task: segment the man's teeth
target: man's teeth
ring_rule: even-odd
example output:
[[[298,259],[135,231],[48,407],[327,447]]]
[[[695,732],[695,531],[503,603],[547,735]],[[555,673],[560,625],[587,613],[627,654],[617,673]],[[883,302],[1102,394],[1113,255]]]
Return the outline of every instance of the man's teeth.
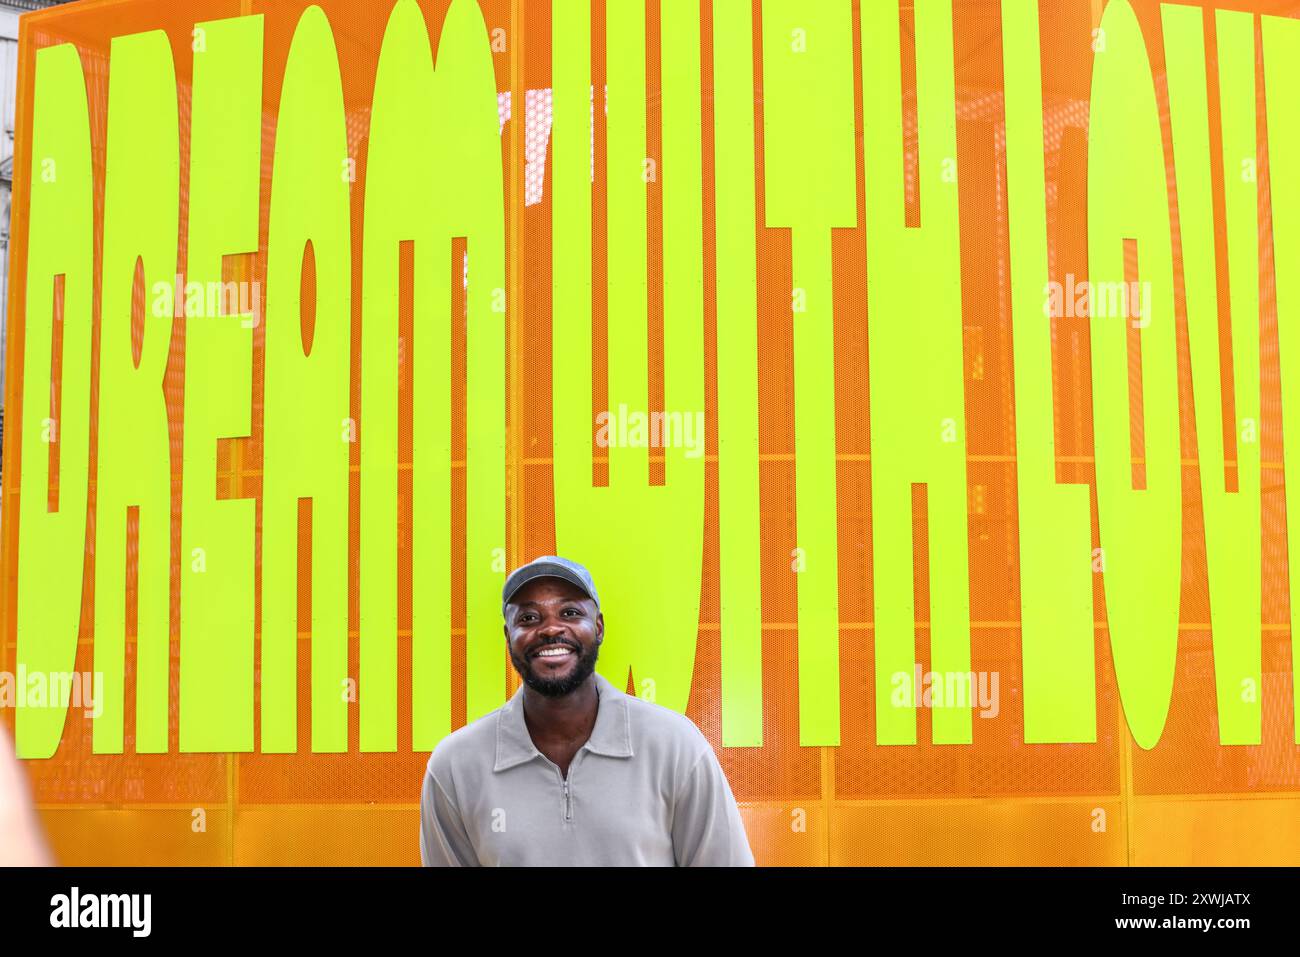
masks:
[[[563,647],[545,649],[539,652],[537,656],[551,656],[566,655],[571,653],[571,648]]]

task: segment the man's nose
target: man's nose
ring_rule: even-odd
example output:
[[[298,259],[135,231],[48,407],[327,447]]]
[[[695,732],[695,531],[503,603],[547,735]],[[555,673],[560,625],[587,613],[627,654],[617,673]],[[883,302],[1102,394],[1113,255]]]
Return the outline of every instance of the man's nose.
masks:
[[[543,635],[547,636],[564,634],[564,629],[558,618],[548,618],[543,624],[539,631]]]

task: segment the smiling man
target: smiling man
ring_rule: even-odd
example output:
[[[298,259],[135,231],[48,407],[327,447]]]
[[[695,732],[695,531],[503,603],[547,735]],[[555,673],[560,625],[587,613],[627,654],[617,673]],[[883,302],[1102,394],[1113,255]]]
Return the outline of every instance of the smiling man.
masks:
[[[543,556],[509,574],[503,593],[504,630],[510,657],[524,683],[504,706],[445,737],[432,752],[425,775],[421,803],[421,856],[425,866],[573,865],[580,866],[752,866],[754,861],[734,797],[713,749],[692,721],[671,709],[627,695],[594,670],[605,627],[594,582],[583,566],[556,556]]]

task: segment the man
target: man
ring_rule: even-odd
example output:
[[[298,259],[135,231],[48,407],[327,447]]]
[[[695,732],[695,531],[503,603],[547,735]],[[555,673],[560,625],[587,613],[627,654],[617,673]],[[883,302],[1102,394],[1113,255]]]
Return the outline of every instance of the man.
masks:
[[[503,602],[507,648],[523,683],[506,705],[452,733],[437,745],[428,763],[421,797],[421,856],[425,866],[572,865],[752,866],[754,861],[734,797],[711,745],[690,720],[670,709],[623,693],[594,670],[605,627],[597,593],[587,569],[560,557],[544,556],[515,570],[504,583]]]

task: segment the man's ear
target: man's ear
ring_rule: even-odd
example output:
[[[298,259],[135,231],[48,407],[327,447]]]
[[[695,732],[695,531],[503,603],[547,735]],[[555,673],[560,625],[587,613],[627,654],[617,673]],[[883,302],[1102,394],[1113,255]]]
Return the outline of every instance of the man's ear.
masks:
[[[597,635],[597,639],[603,639],[604,627],[603,612],[597,614],[597,621],[599,628]]]

